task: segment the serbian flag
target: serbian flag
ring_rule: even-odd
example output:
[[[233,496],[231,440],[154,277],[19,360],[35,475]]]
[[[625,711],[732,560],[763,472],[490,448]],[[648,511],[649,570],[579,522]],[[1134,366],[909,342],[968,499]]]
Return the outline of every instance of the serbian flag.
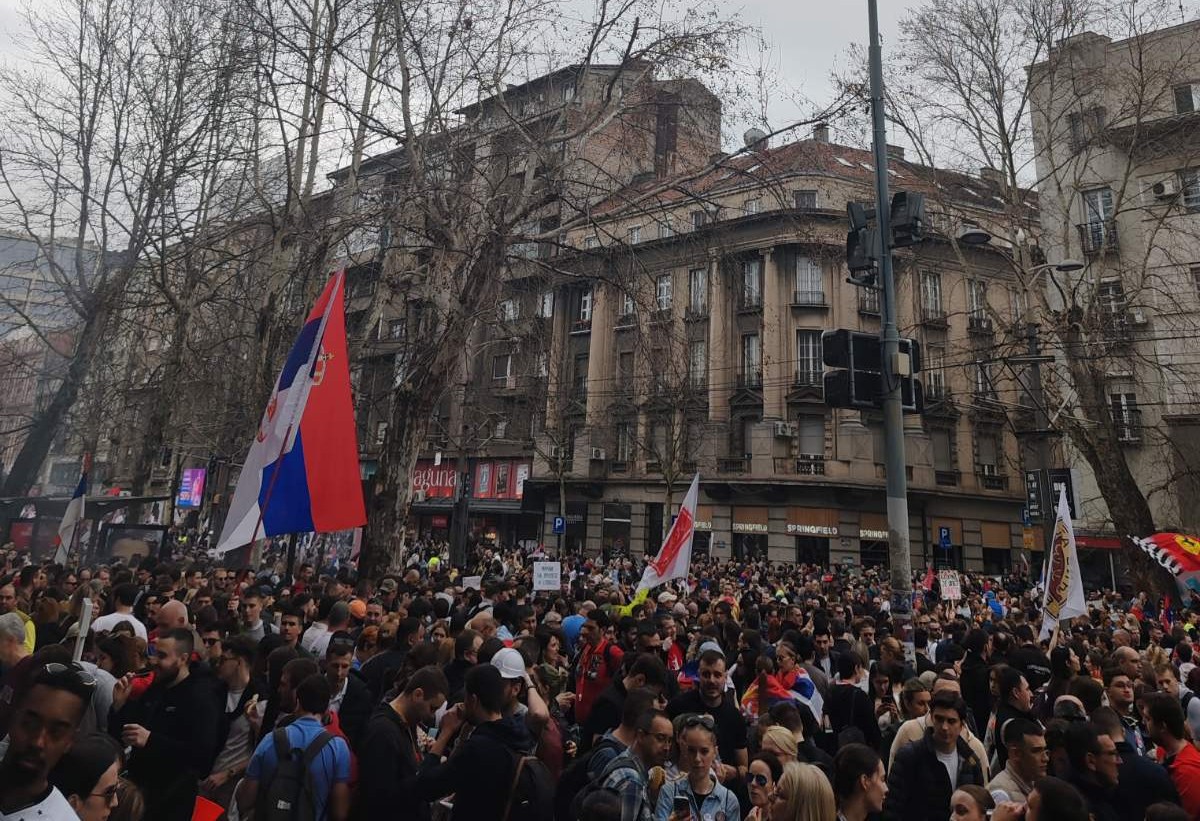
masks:
[[[266,537],[291,533],[343,531],[365,523],[349,372],[344,312],[344,270],[331,277],[303,326],[279,376],[242,470],[217,548],[220,554]]]
[[[927,571],[923,579],[922,586],[925,592],[929,592],[933,589],[935,578],[934,572],[932,566],[927,566]]]
[[[823,721],[823,701],[812,680],[802,668],[797,667],[787,676],[768,674],[756,676],[747,687],[741,700],[742,713],[751,721],[756,721],[761,712],[783,702],[802,704],[808,708],[817,722]],[[760,680],[765,678],[767,685],[764,692],[760,692]]]
[[[85,499],[91,463],[90,454],[84,454],[80,478],[64,513],[54,542],[55,548],[54,562],[60,565],[65,564],[76,542],[77,534],[84,520]]]

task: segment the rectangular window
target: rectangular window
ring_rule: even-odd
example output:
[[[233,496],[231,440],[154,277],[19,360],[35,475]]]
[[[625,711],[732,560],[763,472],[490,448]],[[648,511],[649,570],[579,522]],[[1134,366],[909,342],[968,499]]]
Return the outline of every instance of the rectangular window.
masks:
[[[1123,321],[1125,317],[1127,306],[1126,298],[1123,289],[1123,283],[1119,280],[1108,280],[1100,283],[1097,290],[1097,303],[1103,319],[1107,321]]]
[[[935,470],[946,472],[955,470],[951,433],[949,429],[935,428],[930,431],[934,465]]]
[[[578,319],[585,322],[590,322],[592,317],[592,301],[593,297],[592,292],[589,290],[581,293],[580,297]]]
[[[628,244],[636,244],[641,242],[641,226],[633,226],[628,229]]]
[[[703,210],[696,210],[691,212],[690,217],[693,230],[698,230],[707,224],[707,213]]]
[[[618,384],[624,388],[632,387],[634,375],[634,353],[631,351],[624,351],[618,354],[617,371]]]
[[[945,366],[945,347],[940,345],[929,345],[927,349],[927,363],[925,367],[928,395],[933,399],[943,399],[947,397]]]
[[[811,461],[819,459],[823,460],[825,452],[825,417],[813,415],[803,415],[798,418],[798,443],[800,459]]]
[[[798,190],[794,192],[794,202],[795,208],[802,210],[813,210],[817,208],[817,192],[814,190]]]
[[[967,281],[968,309],[970,320],[984,320],[987,315],[986,283],[981,280],[971,279]]]
[[[754,198],[746,200],[744,207],[746,214],[752,215],[760,213],[761,207],[761,200],[758,198]]]
[[[1179,176],[1183,202],[1186,207],[1200,209],[1200,169],[1193,168],[1179,172]]]
[[[795,260],[795,292],[793,298],[793,304],[810,305],[823,305],[825,301],[823,290],[823,272],[819,264],[808,256],[797,256]]]
[[[688,373],[690,385],[695,388],[703,387],[706,383],[707,371],[707,344],[705,340],[695,340],[689,343],[688,362]]]
[[[1175,102],[1176,112],[1179,114],[1189,113],[1200,111],[1200,83],[1191,83],[1177,86],[1173,89]]]
[[[999,463],[1000,446],[998,436],[994,433],[989,432],[985,433],[981,432],[976,434],[977,460],[979,471],[983,476],[995,476],[1000,474]]]
[[[945,316],[942,304],[942,290],[940,272],[923,271],[920,279],[921,289],[921,303],[923,317],[927,319],[941,319]]]
[[[1011,319],[1014,325],[1018,325],[1023,322],[1028,309],[1027,293],[1023,291],[1015,288],[1009,288],[1009,299],[1011,314]]]
[[[560,90],[560,97],[562,102],[569,102],[574,99],[576,91],[574,83],[568,83],[570,84],[563,85]]]
[[[555,296],[553,291],[546,291],[541,294],[538,315],[541,318],[552,318],[554,311]]]
[[[1084,217],[1087,223],[1103,223],[1112,219],[1114,210],[1114,200],[1111,188],[1105,187],[1083,192]]]
[[[1130,393],[1118,393],[1110,395],[1112,418],[1119,440],[1125,442],[1134,442],[1140,439],[1139,425],[1140,413],[1137,406],[1136,394]]]
[[[796,384],[809,386],[822,384],[823,370],[821,332],[813,330],[796,330]]]
[[[534,370],[535,375],[539,377],[546,377],[549,375],[548,370],[548,355],[544,352],[539,352],[536,356]]]
[[[625,291],[622,295],[622,302],[621,317],[625,317],[632,318],[636,312],[635,302],[632,294]]]
[[[758,386],[761,382],[761,343],[760,336],[756,333],[742,335],[742,367],[744,384],[748,386]]]
[[[663,221],[658,224],[658,235],[659,239],[664,239],[672,237],[674,235],[674,231],[672,225],[669,221]]]
[[[672,306],[673,279],[671,274],[658,275],[656,282],[656,303],[658,311],[669,311]]]
[[[707,301],[708,293],[707,278],[708,270],[704,268],[694,268],[689,271],[689,310],[696,315],[707,315]]]
[[[974,392],[979,397],[991,399],[995,399],[995,392],[991,372],[991,364],[986,362],[976,361],[974,371]]]
[[[762,307],[762,260],[748,260],[743,263],[742,274],[741,307],[746,308]]]
[[[576,396],[582,396],[586,395],[588,380],[589,358],[587,354],[575,356],[572,380],[573,390]]]
[[[616,461],[623,462],[630,462],[633,452],[633,436],[632,425],[627,422],[621,422],[616,425]]]
[[[505,299],[500,301],[499,306],[499,319],[503,322],[511,322],[518,319],[519,312],[518,303],[512,299]]]
[[[860,313],[879,315],[881,311],[880,304],[880,292],[877,288],[869,287],[857,287]]]
[[[493,362],[492,377],[495,382],[508,384],[511,374],[512,357],[511,354],[498,355],[493,357]]]
[[[599,247],[599,239],[595,236],[587,236],[584,240],[584,249],[594,249]]]
[[[1084,149],[1105,130],[1107,119],[1106,108],[1097,106],[1080,112],[1069,113],[1067,117],[1072,151],[1078,152]]]
[[[379,421],[376,423],[375,438],[375,444],[378,446],[383,446],[388,428],[388,421]]]
[[[388,334],[389,338],[395,340],[404,338],[406,330],[406,322],[401,319],[390,320],[388,327]]]

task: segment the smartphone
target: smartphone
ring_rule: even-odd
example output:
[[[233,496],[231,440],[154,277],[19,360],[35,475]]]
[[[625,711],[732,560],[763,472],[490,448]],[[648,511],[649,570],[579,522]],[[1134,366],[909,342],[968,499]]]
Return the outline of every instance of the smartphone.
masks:
[[[673,814],[676,819],[690,818],[690,805],[688,796],[678,795],[674,797],[673,808]]]

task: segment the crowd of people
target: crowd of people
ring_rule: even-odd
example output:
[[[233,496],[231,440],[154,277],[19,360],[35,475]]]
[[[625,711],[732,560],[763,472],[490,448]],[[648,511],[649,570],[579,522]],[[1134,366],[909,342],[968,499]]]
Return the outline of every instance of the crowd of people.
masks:
[[[1147,596],[1097,591],[1083,615],[1041,641],[1040,598],[1024,577],[962,576],[962,600],[942,600],[936,582],[917,583],[911,612],[915,657],[899,642],[887,580],[873,571],[694,558],[690,577],[633,600],[640,567],[630,559],[563,557],[560,590],[533,590],[533,559],[519,551],[480,550],[461,568],[436,548],[414,551],[403,571],[367,580],[348,567],[230,570],[203,556],[83,567],[28,563],[0,579],[0,819],[182,821],[223,818],[279,821],[399,818],[427,821],[857,821],[868,819],[982,821],[1170,821],[1200,818],[1200,668],[1193,659],[1200,605],[1164,612]],[[87,599],[96,616],[80,635]]]

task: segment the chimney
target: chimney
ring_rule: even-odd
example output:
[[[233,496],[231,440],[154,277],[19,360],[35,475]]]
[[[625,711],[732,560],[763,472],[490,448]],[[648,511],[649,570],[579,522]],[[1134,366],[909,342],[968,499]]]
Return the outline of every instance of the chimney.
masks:
[[[905,161],[905,149],[901,146],[887,144],[886,149],[887,157],[894,160]]]
[[[819,143],[830,143],[830,126],[826,123],[819,123],[814,126],[812,138],[815,141]]]
[[[982,167],[979,174],[980,178],[984,181],[1001,188],[1005,187],[1006,183],[1006,176],[1001,170],[989,167]]]

